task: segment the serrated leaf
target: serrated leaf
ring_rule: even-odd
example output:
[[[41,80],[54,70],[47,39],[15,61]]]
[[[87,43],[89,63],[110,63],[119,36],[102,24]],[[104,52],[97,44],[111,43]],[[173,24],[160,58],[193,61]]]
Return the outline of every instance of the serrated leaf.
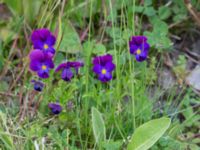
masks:
[[[96,142],[97,143],[99,144],[100,143],[105,141],[106,139],[106,133],[104,121],[101,114],[97,109],[93,107],[92,110],[92,123],[93,131]]]
[[[152,120],[142,125],[136,129],[132,137],[131,141],[128,145],[128,150],[147,150],[156,143],[158,139],[162,136],[169,127],[171,122],[172,121],[168,118],[164,117],[161,118]]]

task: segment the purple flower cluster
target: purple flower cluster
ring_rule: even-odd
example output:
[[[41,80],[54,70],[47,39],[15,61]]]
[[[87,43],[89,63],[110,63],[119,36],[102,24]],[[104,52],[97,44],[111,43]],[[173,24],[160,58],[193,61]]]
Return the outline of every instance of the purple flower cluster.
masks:
[[[62,71],[61,76],[62,79],[66,81],[70,81],[74,76],[74,74],[72,70],[73,68],[75,69],[75,73],[78,74],[78,71],[81,66],[82,68],[84,64],[82,63],[84,62],[64,62],[66,63],[62,63],[56,68],[55,72],[57,72]]]
[[[130,42],[129,40],[130,53],[134,55],[135,55],[135,57],[138,62],[142,62],[143,61],[147,59],[145,58],[147,58],[150,46],[149,45],[147,42],[147,38],[144,36],[133,36],[131,40]]]
[[[31,38],[33,45],[34,49],[30,52],[29,56],[30,60],[30,69],[35,72],[37,73],[40,78],[48,78],[49,76],[49,71],[54,68],[53,57],[55,53],[55,50],[53,46],[55,45],[56,39],[54,35],[47,29],[43,29],[38,29],[33,31]]]
[[[52,113],[56,115],[60,113],[62,110],[62,106],[57,102],[55,103],[49,103],[48,106],[51,110]]]
[[[56,40],[55,36],[47,29],[43,28],[44,29],[38,29],[33,31],[31,38],[33,45],[34,49],[39,49],[43,51],[48,53],[55,54],[55,50],[54,47]]]
[[[40,92],[42,91],[44,87],[44,83],[40,81],[32,80],[31,81],[31,82],[34,86],[34,90]]]
[[[52,59],[52,55],[48,53],[44,53],[43,51],[36,49],[34,50],[32,50],[29,56],[30,60],[30,69],[33,71],[37,72],[38,76],[41,78],[47,78],[49,77],[49,73],[50,69],[53,69],[54,68],[54,64]]]
[[[56,42],[56,38],[48,29],[42,28],[44,29],[40,29],[34,30],[31,36],[31,39],[33,46],[34,49],[30,52],[29,56],[30,60],[30,69],[34,72],[36,72],[40,79],[41,78],[48,78],[49,76],[50,70],[54,68],[54,64],[53,59],[56,51],[55,50],[54,46]],[[98,56],[94,57],[92,62],[93,64],[93,72],[97,75],[98,79],[99,80],[104,83],[109,81],[112,80],[113,76],[113,71],[114,71],[116,67],[114,63],[113,64],[113,59],[112,55],[108,54],[104,54],[106,55]],[[133,56],[134,54],[136,59],[139,63],[147,59],[148,54],[150,47],[145,36],[133,36],[129,42],[130,52]],[[56,73],[60,73],[60,75],[63,80],[68,82],[72,80],[78,73],[80,68],[84,66],[84,62],[74,61],[75,62],[67,61],[69,62],[60,63],[55,70]],[[62,110],[62,106],[57,102],[55,103],[49,103],[48,107],[50,108],[52,113],[55,114],[59,114]],[[34,84],[34,88],[35,90],[40,92],[42,91],[44,86],[43,82],[34,80],[30,81]]]
[[[98,56],[93,59],[93,72],[97,75],[99,80],[103,82],[107,82],[111,80],[112,78],[112,72],[115,68],[115,64],[113,64],[112,59],[113,61],[112,55],[108,54],[105,55],[101,56]]]

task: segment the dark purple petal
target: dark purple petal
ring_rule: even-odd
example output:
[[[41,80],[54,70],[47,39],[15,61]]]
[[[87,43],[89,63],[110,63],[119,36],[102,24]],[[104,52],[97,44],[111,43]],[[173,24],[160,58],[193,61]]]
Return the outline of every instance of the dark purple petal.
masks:
[[[107,82],[111,80],[112,78],[112,73],[108,72],[105,74],[100,74],[98,79],[103,82]]]
[[[46,50],[45,51],[50,53],[55,54],[55,49],[52,47],[50,47]]]
[[[140,45],[141,44],[146,42],[147,40],[148,39],[144,36],[133,36],[132,39],[132,44]]]
[[[135,55],[135,57],[138,62],[142,62],[142,61],[146,60],[146,59],[148,55],[148,51],[144,51],[139,55]]]
[[[95,57],[93,60],[93,64],[99,64],[104,65],[108,62],[112,61],[112,55],[108,54],[105,54],[107,55],[99,56]]]
[[[139,47],[139,46],[133,44],[129,44],[130,49],[130,53],[133,54],[135,54],[137,50]]]
[[[41,61],[44,59],[44,54],[41,50],[35,49],[36,50],[32,50],[29,55],[30,60],[34,60]]]
[[[45,41],[46,41],[47,37],[51,35],[50,31],[47,29],[43,28],[41,29],[37,29],[32,32],[32,34],[31,39],[33,43],[38,40]]]
[[[51,35],[48,36],[46,41],[46,45],[47,44],[50,46],[54,46],[56,40],[55,36],[51,34]]]
[[[36,71],[40,70],[42,64],[40,63],[42,62],[36,61],[31,61],[30,64],[30,66],[29,66],[32,71]]]
[[[58,66],[55,71],[56,72],[57,72],[67,67],[67,63],[62,63],[59,65]]]
[[[49,103],[48,106],[51,110],[53,114],[57,114],[56,115],[60,113],[62,110],[62,108],[60,104],[58,103]]]
[[[84,66],[84,63],[82,62],[67,62],[68,66],[71,67],[75,68],[79,68]]]
[[[49,70],[48,69],[44,70],[41,69],[37,72],[39,77],[42,78],[48,78],[49,76]]]
[[[54,68],[54,64],[52,59],[46,59],[44,62],[45,65],[49,68],[53,69]]]
[[[115,64],[111,63],[113,62],[108,62],[105,66],[105,70],[106,68],[107,72],[110,72],[114,70],[115,68]]]
[[[102,66],[98,64],[95,64],[93,67],[93,72],[95,72],[97,74],[101,74],[102,68]]]
[[[70,68],[67,68],[63,69],[63,70],[61,74],[61,78],[66,81],[70,81],[73,76],[73,73]]]
[[[34,41],[33,45],[34,49],[44,50],[43,49],[43,45],[45,44],[41,41],[39,40],[35,40],[37,41]]]
[[[37,92],[41,92],[43,90],[44,84],[43,82],[34,80],[31,80],[31,84],[32,82],[34,86],[34,90],[39,91]]]

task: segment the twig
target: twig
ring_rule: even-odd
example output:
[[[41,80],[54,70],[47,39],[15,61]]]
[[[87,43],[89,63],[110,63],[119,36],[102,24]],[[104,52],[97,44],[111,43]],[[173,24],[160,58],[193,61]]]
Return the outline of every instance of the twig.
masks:
[[[23,67],[21,71],[17,77],[15,81],[14,79],[14,81],[10,87],[9,90],[10,92],[14,86],[15,86],[17,82],[21,77],[23,75],[24,71],[27,66],[28,63],[26,63]]]
[[[184,0],[186,6],[188,10],[193,17],[195,21],[196,21],[199,26],[200,26],[200,21],[199,16],[197,11],[192,5],[190,1],[191,0]]]
[[[82,34],[80,38],[80,41],[83,42],[86,37],[89,30],[89,25]]]

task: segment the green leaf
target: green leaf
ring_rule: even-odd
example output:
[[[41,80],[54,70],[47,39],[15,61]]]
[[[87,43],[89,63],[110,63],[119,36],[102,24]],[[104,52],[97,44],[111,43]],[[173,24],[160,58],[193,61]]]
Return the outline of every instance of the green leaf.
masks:
[[[97,143],[98,143],[102,142],[106,140],[106,133],[104,121],[101,114],[97,109],[93,107],[92,110],[92,123],[93,131],[96,142]]]
[[[102,44],[96,44],[94,49],[93,52],[95,54],[100,55],[106,53],[106,47]]]
[[[156,10],[152,7],[146,7],[144,11],[144,14],[148,16],[154,16],[156,14]]]
[[[171,120],[169,118],[163,117],[159,119],[155,119],[148,122],[142,125],[136,129],[132,137],[131,141],[128,145],[128,150],[146,150],[148,149],[155,144],[158,139],[162,136],[169,127],[171,122]]]
[[[164,20],[170,17],[171,13],[171,11],[169,7],[163,6],[161,8],[160,6],[158,12],[160,19]]]
[[[105,150],[119,150],[123,143],[123,141],[115,141],[111,140],[111,141],[104,142],[103,144],[103,148],[105,148]]]
[[[145,6],[149,6],[152,5],[152,0],[144,0],[144,4]]]
[[[79,36],[75,29],[69,21],[68,20],[65,24],[63,21],[63,26],[64,30],[62,31],[64,31],[62,41],[61,41],[59,50],[66,53],[72,53],[72,54],[80,52],[82,49],[81,43],[79,37]]]

